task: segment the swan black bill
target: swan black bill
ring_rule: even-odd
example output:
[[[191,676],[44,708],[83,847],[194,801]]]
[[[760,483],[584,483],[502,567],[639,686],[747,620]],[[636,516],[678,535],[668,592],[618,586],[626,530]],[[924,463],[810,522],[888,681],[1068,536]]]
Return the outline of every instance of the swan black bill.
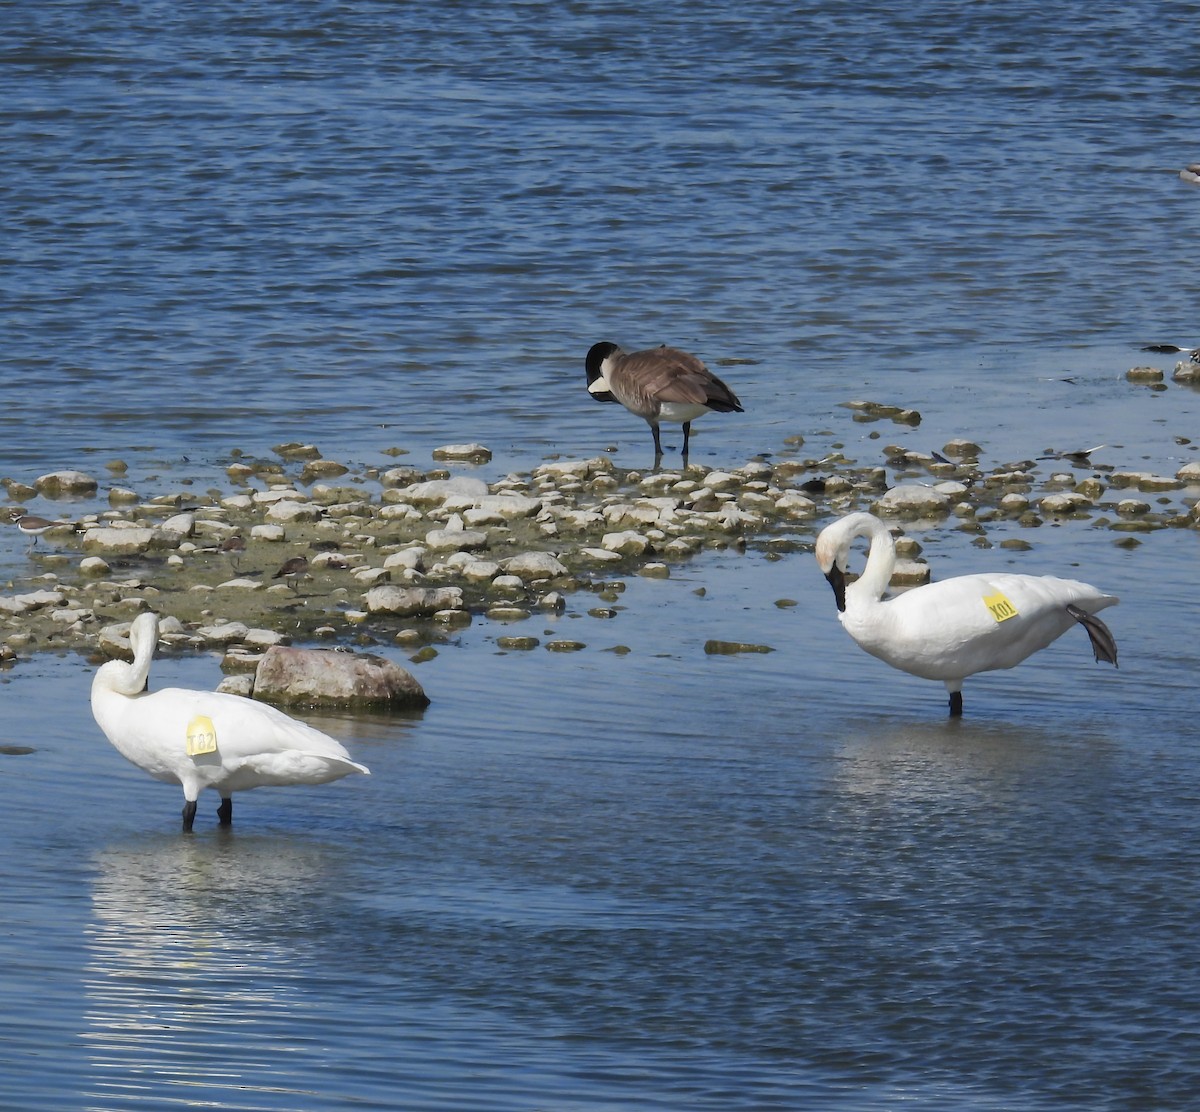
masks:
[[[846,608],[846,599],[845,595],[846,581],[844,573],[836,565],[825,575],[834,592],[838,612],[844,612]]]

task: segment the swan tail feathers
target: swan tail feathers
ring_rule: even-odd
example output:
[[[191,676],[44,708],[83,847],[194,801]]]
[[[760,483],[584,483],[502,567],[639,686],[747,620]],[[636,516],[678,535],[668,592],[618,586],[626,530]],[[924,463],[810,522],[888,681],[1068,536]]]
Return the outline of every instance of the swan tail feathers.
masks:
[[[1073,604],[1068,604],[1066,608],[1068,614],[1076,621],[1083,626],[1089,636],[1096,662],[1110,662],[1114,667],[1118,667],[1116,642],[1111,632],[1102,620]]]

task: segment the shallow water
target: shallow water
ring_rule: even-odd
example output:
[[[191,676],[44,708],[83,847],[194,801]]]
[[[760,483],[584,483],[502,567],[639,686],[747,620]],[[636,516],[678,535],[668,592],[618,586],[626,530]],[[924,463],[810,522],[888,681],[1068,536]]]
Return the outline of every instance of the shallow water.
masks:
[[[830,1107],[834,1108],[1187,1107],[1197,1083],[1188,954],[1200,861],[1194,830],[1196,742],[1177,678],[1198,665],[1185,617],[1162,605],[1132,576],[1141,558],[1114,548],[1105,533],[1072,526],[1038,546],[1050,566],[1070,552],[1126,596],[1111,620],[1123,653],[1119,671],[1093,663],[1084,637],[1064,637],[1032,666],[969,681],[964,721],[947,721],[942,690],[871,661],[844,638],[811,557],[707,556],[669,581],[631,580],[616,619],[589,618],[580,602],[539,628],[585,641],[581,653],[495,652],[496,625],[480,622],[418,671],[434,703],[418,716],[317,719],[372,768],[373,776],[310,790],[262,790],[237,797],[234,831],[222,835],[204,799],[195,838],[178,836],[179,790],[149,781],[106,745],[86,710],[91,669],[76,658],[39,658],[5,684],[6,741],[35,746],[34,754],[4,759],[0,803],[7,929],[1,942],[10,1098],[26,1108],[198,1106],[214,1099],[232,1108]],[[210,686],[220,678],[215,659],[164,658],[151,682]],[[706,657],[705,639],[752,635],[775,653]],[[984,559],[948,530],[925,539],[958,562]],[[1156,538],[1168,556],[1195,556],[1192,534]]]
[[[1131,551],[1086,522],[1022,532],[1032,552],[981,551],[948,524],[921,535],[936,576],[993,566],[1078,575],[1123,596],[1112,616],[1122,667],[1100,666],[1070,633],[1030,666],[969,681],[964,722],[946,722],[944,692],[868,659],[844,637],[811,556],[709,553],[661,580],[630,579],[615,619],[589,617],[587,596],[518,628],[582,639],[578,654],[496,652],[501,625],[478,620],[417,671],[434,702],[415,717],[318,719],[374,770],[372,778],[239,796],[233,833],[221,835],[206,800],[194,839],[178,835],[179,794],[124,764],[91,722],[88,662],[43,655],[0,675],[1,1103],[29,1110],[213,1107],[248,1109],[1188,1108],[1198,1086],[1191,948],[1197,888],[1193,593],[1196,533],[1159,532]],[[962,434],[984,445],[984,465],[1103,444],[1097,463],[1170,473],[1194,455],[1197,394],[1129,387],[1122,377],[1150,341],[1195,342],[1197,192],[1176,170],[1196,158],[1190,9],[1171,5],[804,6],[694,4],[677,12],[624,5],[401,6],[349,4],[10,5],[0,58],[5,342],[0,351],[0,477],[78,466],[103,480],[97,502],[30,505],[54,516],[102,506],[112,481],[146,493],[227,487],[228,454],[301,439],[352,465],[384,465],[393,446],[423,467],[437,444],[479,439],[496,453],[485,477],[612,448],[620,466],[649,464],[647,429],[583,391],[582,356],[596,339],[694,349],[737,388],[747,412],[697,424],[692,460],[725,467],[779,449],[788,435],[869,463],[891,442],[929,451]],[[855,424],[840,404],[861,396],[920,408],[921,427]],[[152,682],[214,686],[216,660],[166,658]],[[0,578],[29,572],[23,538],[2,531]],[[708,637],[766,643],[771,654],[705,656]]]

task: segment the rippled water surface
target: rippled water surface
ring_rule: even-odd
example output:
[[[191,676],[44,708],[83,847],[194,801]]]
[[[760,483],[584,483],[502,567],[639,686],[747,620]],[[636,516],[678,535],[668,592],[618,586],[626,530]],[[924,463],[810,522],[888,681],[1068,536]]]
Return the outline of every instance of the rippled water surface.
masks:
[[[871,661],[844,637],[811,556],[711,553],[658,580],[631,579],[615,618],[590,617],[587,598],[526,624],[583,640],[579,654],[497,652],[494,622],[466,629],[417,672],[434,702],[415,717],[321,719],[374,773],[318,789],[247,793],[223,836],[205,799],[194,838],[180,838],[178,790],[152,782],[105,744],[88,711],[89,662],[45,655],[0,676],[0,1105],[26,1110],[231,1109],[1160,1109],[1189,1107],[1200,1085],[1193,930],[1200,874],[1194,717],[1196,533],[1172,529],[1128,550],[1085,521],[1035,531],[1032,553],[981,552],[950,523],[921,536],[936,574],[997,565],[1078,575],[1116,592],[1120,670],[1094,665],[1082,636],[1067,636],[1028,667],[970,681],[965,721],[946,722],[942,690]],[[747,412],[698,423],[692,461],[721,467],[778,451],[788,435],[870,462],[890,440],[928,451],[963,433],[984,445],[985,464],[1104,444],[1098,461],[1170,474],[1195,453],[1197,394],[1130,387],[1122,378],[1149,342],[1197,343],[1195,258],[1200,194],[1176,175],[1196,158],[1194,8],[1181,4],[613,4],[7,4],[0,58],[3,343],[0,347],[0,476],[26,480],[62,466],[97,472],[119,457],[138,492],[225,486],[229,454],[301,439],[352,465],[383,465],[399,447],[422,467],[437,444],[478,439],[496,453],[487,476],[611,448],[624,467],[649,463],[646,426],[585,396],[582,356],[596,339],[693,349],[736,386]],[[919,408],[920,429],[855,425],[840,404],[861,396]],[[152,682],[213,686],[216,661],[165,657]],[[29,571],[23,538],[0,532],[0,579]],[[709,636],[769,644],[771,654],[705,656]]]

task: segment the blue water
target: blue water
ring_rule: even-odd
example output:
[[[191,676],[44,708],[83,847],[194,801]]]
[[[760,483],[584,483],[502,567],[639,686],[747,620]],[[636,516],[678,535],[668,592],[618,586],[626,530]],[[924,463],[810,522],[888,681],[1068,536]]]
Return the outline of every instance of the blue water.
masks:
[[[310,791],[250,793],[228,838],[203,814],[192,841],[178,837],[178,793],[125,766],[99,735],[86,705],[93,664],[71,656],[24,661],[0,680],[0,744],[35,748],[1,758],[0,1105],[27,1110],[218,1107],[232,1109],[1189,1108],[1199,1087],[1191,943],[1197,902],[1194,531],[1156,534],[1131,551],[1085,522],[1026,533],[1032,554],[982,553],[951,523],[921,540],[939,571],[984,564],[1078,574],[1123,596],[1111,622],[1123,655],[1115,673],[1066,638],[1028,668],[971,681],[966,722],[945,723],[942,692],[872,662],[845,640],[810,556],[708,555],[664,582],[632,580],[616,619],[589,618],[590,597],[524,624],[586,641],[580,654],[496,652],[497,626],[477,621],[418,671],[434,703],[418,717],[324,721],[375,774]],[[0,476],[27,480],[63,466],[95,472],[122,458],[125,484],[151,496],[183,482],[223,489],[229,454],[301,439],[352,465],[382,466],[399,447],[420,467],[440,443],[480,440],[496,453],[487,475],[611,449],[624,467],[650,462],[645,425],[586,396],[582,356],[598,340],[692,349],[734,385],[747,411],[697,423],[692,461],[722,467],[776,452],[791,434],[871,463],[893,441],[927,451],[962,433],[984,444],[986,463],[1103,444],[1102,462],[1170,473],[1192,457],[1199,396],[1175,385],[1158,394],[1123,382],[1147,342],[1195,343],[1200,195],[1177,171],[1196,159],[1194,6],[1182,4],[737,4],[7,4],[1,41]],[[855,425],[841,404],[861,396],[920,408],[920,429]],[[213,660],[166,658],[154,682],[214,685]],[[705,657],[708,636],[772,644],[770,655]],[[23,540],[3,532],[3,574],[26,569]]]

